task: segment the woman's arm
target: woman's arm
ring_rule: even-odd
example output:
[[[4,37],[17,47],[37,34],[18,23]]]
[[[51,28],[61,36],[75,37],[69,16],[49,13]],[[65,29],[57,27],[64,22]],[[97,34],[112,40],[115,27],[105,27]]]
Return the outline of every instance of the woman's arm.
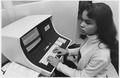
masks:
[[[80,49],[79,48],[76,48],[72,49],[68,49],[69,55],[69,56],[73,55],[77,55]]]
[[[89,63],[88,63],[84,69],[80,70],[74,69],[67,66],[61,63],[60,62],[57,66],[57,70],[62,72],[67,75],[73,77],[94,77],[95,76],[102,71],[102,73],[104,73],[104,71],[107,71],[105,70],[103,71],[103,69],[106,68],[106,67],[108,64],[110,60],[109,57],[109,55],[105,55],[105,53],[101,54],[102,53],[95,55],[91,58]]]

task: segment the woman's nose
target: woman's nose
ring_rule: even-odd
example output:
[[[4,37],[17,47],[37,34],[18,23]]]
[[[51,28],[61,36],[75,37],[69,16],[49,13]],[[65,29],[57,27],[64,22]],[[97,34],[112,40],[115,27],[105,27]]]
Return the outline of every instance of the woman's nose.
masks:
[[[85,22],[81,22],[80,27],[83,28],[85,27]]]

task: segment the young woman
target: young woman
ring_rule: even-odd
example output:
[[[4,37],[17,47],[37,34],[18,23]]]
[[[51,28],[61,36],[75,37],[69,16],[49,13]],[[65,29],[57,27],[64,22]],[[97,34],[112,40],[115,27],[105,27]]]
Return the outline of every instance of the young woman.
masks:
[[[58,52],[62,52],[58,54],[61,55],[66,55],[64,54],[73,55],[78,55],[77,62],[75,62],[75,63],[77,67],[76,69],[68,67],[68,66],[64,64],[56,57],[55,58],[51,56],[48,57],[48,62],[52,65],[59,71],[63,73],[68,76],[75,77],[92,77],[92,78],[96,77],[98,78],[98,77],[102,78],[103,77],[107,77],[106,74],[107,71],[111,62],[110,53],[111,48],[112,50],[113,45],[116,41],[116,34],[117,34],[113,21],[113,17],[112,12],[109,6],[104,3],[92,3],[94,4],[90,5],[87,7],[85,9],[82,13],[82,23],[80,24],[81,32],[88,36],[87,37],[86,42],[82,44],[79,48],[69,49],[65,49],[58,47],[56,49],[55,48],[53,52],[57,53]],[[80,55],[81,55],[81,59],[78,59]]]

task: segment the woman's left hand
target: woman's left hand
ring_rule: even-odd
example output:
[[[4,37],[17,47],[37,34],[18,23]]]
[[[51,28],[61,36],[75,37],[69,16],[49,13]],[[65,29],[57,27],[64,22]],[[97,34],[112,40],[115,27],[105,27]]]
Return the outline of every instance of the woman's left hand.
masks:
[[[58,57],[48,56],[47,61],[56,68],[57,66],[60,61]]]

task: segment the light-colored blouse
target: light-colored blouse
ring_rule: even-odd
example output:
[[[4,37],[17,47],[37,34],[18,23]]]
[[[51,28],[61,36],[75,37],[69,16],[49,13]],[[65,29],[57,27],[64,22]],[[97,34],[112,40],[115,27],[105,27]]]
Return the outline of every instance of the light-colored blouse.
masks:
[[[77,69],[75,69],[71,68],[64,64],[63,64],[60,62],[57,67],[57,70],[62,72],[68,76],[73,77],[86,77],[93,78],[97,77],[97,78],[99,77],[106,78],[106,73],[108,69],[111,62],[110,55],[110,51],[105,44],[101,43],[96,35],[92,35],[94,36],[88,36],[88,39],[78,48],[72,49],[68,49],[69,53],[69,55],[77,55],[79,51],[81,55],[81,59],[76,63],[77,67]]]

